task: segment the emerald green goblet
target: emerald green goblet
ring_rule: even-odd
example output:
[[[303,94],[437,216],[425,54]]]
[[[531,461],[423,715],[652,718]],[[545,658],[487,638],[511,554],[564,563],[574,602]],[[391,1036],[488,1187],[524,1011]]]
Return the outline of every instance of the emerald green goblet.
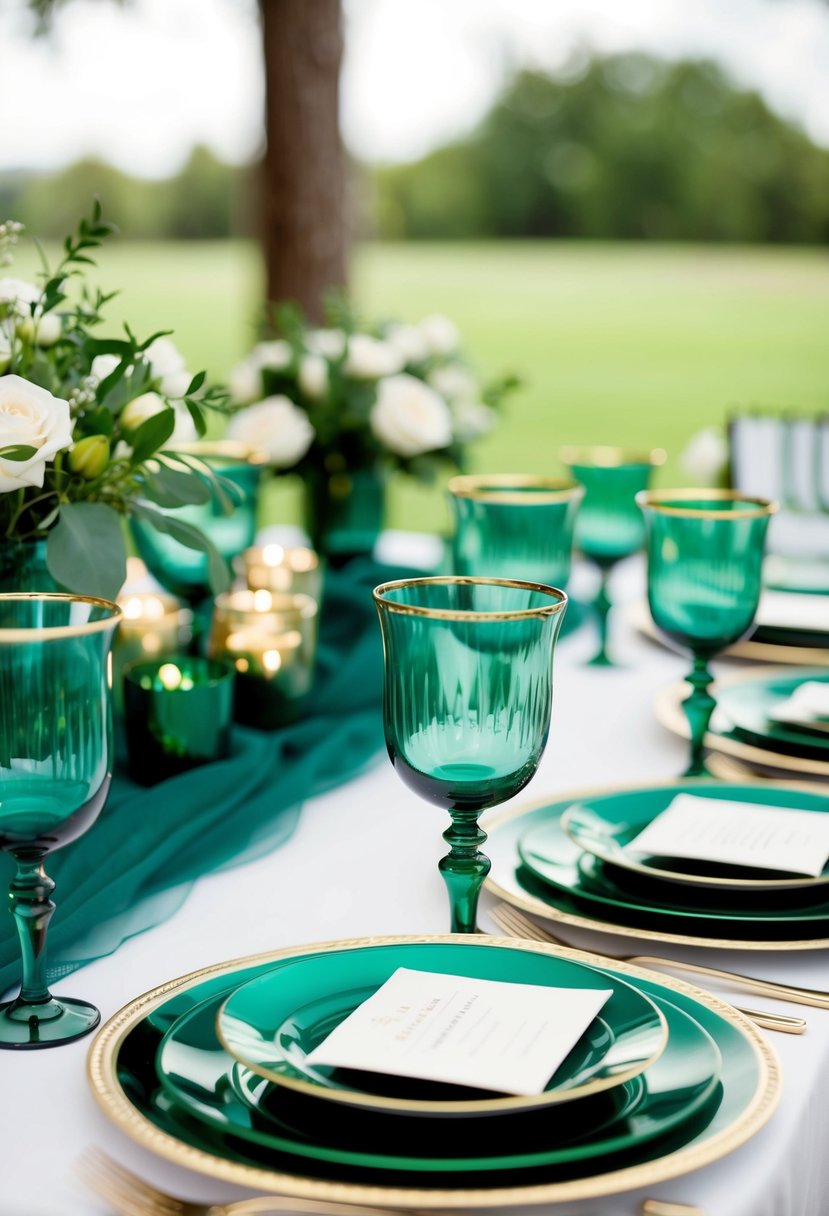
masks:
[[[20,941],[23,975],[19,996],[0,1006],[0,1048],[41,1048],[65,1043],[91,1031],[101,1019],[98,1010],[88,1002],[52,996],[46,984],[45,955],[46,930],[55,907],[50,897],[56,884],[44,872],[45,855],[77,838],[92,825],[107,798],[112,766],[111,688],[108,655],[113,633],[121,614],[118,606],[105,600],[58,594],[0,594],[0,846],[15,858],[17,870],[10,886],[10,906]]]
[[[687,678],[692,690],[683,705],[689,724],[691,745],[690,764],[683,776],[709,776],[702,743],[716,702],[708,690],[712,679],[708,664],[712,656],[749,634],[755,616],[761,588],[761,570],[769,518],[777,509],[777,503],[727,490],[687,489],[640,492],[636,500],[643,512],[646,524],[648,569],[648,602],[655,625],[668,641],[692,652],[693,668]]]
[[[453,570],[456,575],[537,581],[558,587],[566,587],[571,568],[574,522],[584,491],[575,481],[520,474],[492,474],[476,476],[461,476],[451,479],[448,486],[455,518],[455,532],[453,546]]]
[[[585,493],[575,524],[575,545],[584,555],[599,568],[600,584],[594,604],[599,626],[600,644],[597,652],[587,665],[605,667],[615,665],[608,651],[608,619],[612,604],[609,593],[609,576],[616,563],[643,547],[645,529],[643,518],[636,502],[636,494],[648,488],[653,469],[665,461],[665,452],[658,448],[643,454],[605,445],[585,448],[564,447],[559,456],[575,480],[584,487]]]
[[[491,863],[478,847],[487,839],[477,821],[481,811],[516,795],[534,775],[549,734],[553,679],[553,653],[568,597],[560,590],[539,584],[487,578],[438,577],[401,580],[380,585],[374,592],[383,637],[385,662],[384,719],[386,742],[390,760],[404,782],[420,796],[450,811],[451,825],[443,835],[451,850],[438,865],[449,890],[452,932],[475,932],[478,895]]]

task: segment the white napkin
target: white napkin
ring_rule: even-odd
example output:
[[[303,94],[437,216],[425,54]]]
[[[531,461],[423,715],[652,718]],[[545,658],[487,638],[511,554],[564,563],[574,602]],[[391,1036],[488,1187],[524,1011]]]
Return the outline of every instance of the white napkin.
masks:
[[[829,730],[829,682],[807,681],[798,686],[790,697],[776,704],[769,714],[769,720],[794,724],[821,725],[825,722]]]

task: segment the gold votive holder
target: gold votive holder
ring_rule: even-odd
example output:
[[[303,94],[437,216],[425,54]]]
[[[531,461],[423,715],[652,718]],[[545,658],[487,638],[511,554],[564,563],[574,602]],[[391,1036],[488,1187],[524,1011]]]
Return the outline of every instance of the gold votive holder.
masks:
[[[216,598],[208,650],[209,656],[229,661],[236,670],[234,717],[237,722],[262,729],[272,729],[297,719],[302,714],[313,683],[317,639],[318,609],[316,601],[307,595],[245,589],[226,593]]]
[[[117,601],[123,613],[113,646],[113,688],[116,707],[120,710],[123,706],[123,673],[127,665],[140,659],[150,660],[177,653],[181,647],[185,625],[185,615],[178,600],[166,593],[153,591],[122,594]]]
[[[242,553],[239,565],[248,589],[283,593],[304,594],[319,602],[321,597],[322,572],[318,556],[313,550],[303,547],[283,547],[277,543],[249,548]]]

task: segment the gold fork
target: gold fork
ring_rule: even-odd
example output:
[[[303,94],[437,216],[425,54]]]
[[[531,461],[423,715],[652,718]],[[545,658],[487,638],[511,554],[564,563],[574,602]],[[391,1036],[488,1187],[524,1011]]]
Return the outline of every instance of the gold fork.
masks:
[[[403,1216],[395,1209],[304,1199],[278,1195],[264,1196],[223,1204],[204,1204],[188,1202],[158,1190],[98,1149],[88,1149],[77,1163],[77,1172],[85,1184],[114,1208],[120,1216],[273,1216],[284,1213],[312,1213],[316,1216]]]
[[[790,1001],[800,1000],[794,993],[804,992],[814,996],[819,995],[808,990],[801,990],[724,971],[693,964],[677,962],[673,960],[648,956],[618,956],[602,955],[612,960],[628,962],[641,966],[683,970],[714,977],[731,982],[741,981],[742,985],[756,992]],[[519,938],[547,942],[571,949],[568,944],[509,905],[502,903],[489,910],[489,914],[494,923],[507,934]],[[735,1006],[740,1012],[763,1028],[793,1034],[803,1034],[807,1027],[805,1019],[763,1010],[756,1010]],[[599,954],[603,953],[593,948],[592,953]],[[817,1004],[814,998],[810,1003]],[[779,994],[781,989],[786,995]]]
[[[640,1216],[704,1216],[703,1210],[694,1205],[664,1201],[647,1199],[642,1202],[640,1210]]]

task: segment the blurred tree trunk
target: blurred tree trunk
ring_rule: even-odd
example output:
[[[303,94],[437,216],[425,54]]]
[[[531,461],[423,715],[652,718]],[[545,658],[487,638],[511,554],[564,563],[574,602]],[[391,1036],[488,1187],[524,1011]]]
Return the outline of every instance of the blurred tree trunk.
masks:
[[[290,300],[298,302],[313,320],[321,320],[322,298],[328,288],[346,286],[345,160],[339,129],[339,76],[343,45],[340,0],[259,0],[262,23],[266,97],[266,151],[263,166],[262,215],[267,297],[271,302]]]

